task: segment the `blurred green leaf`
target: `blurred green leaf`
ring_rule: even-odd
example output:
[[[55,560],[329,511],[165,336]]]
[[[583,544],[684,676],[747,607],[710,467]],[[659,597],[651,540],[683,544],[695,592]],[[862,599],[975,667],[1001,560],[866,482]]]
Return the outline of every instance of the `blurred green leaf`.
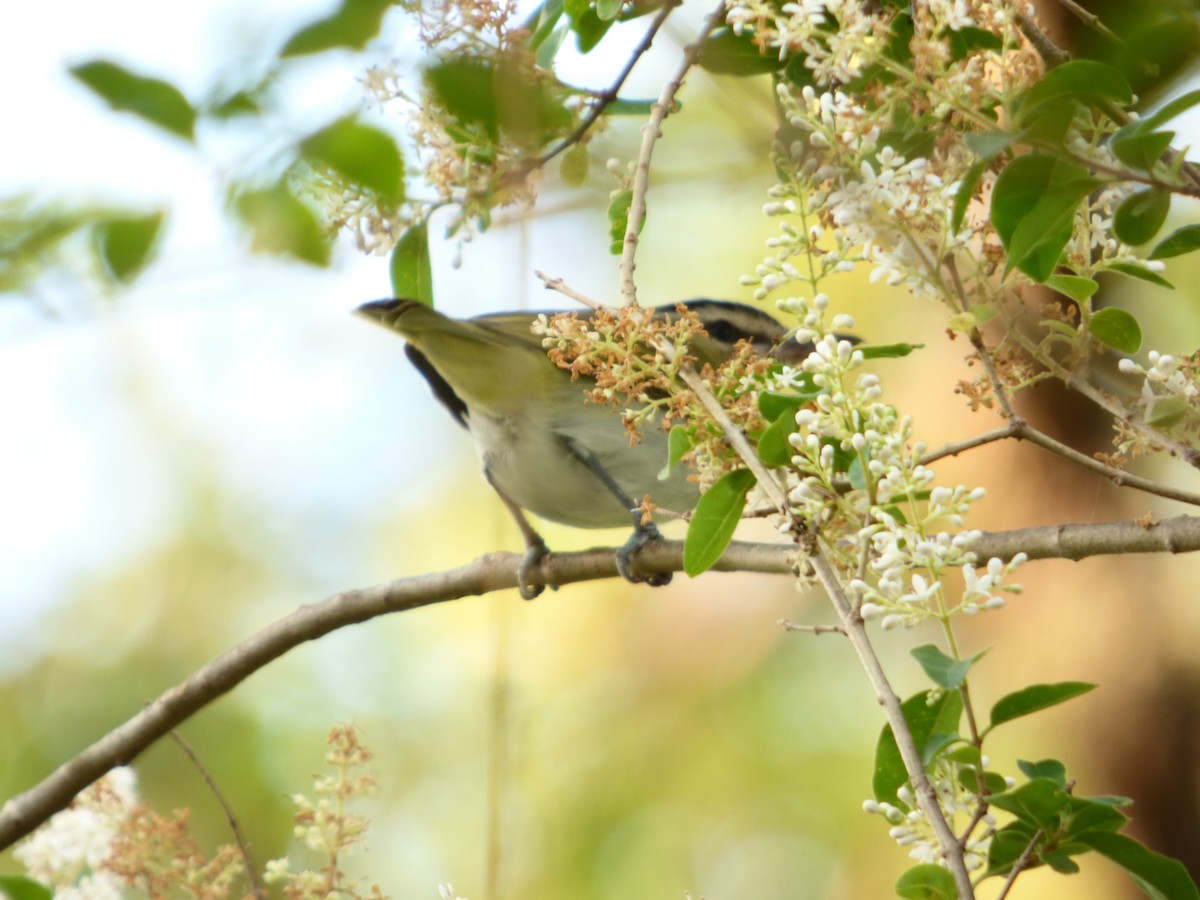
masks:
[[[498,63],[465,56],[445,58],[425,70],[425,78],[432,92],[449,113],[464,123],[479,125],[493,141],[502,135],[522,145],[540,145],[552,136],[570,125],[570,116],[555,93],[561,86],[535,79],[516,62],[505,59]]]
[[[629,188],[618,192],[611,198],[607,211],[610,227],[610,251],[612,255],[620,256],[623,252],[625,235],[628,225],[628,214],[632,203],[633,193]]]
[[[1109,139],[1109,149],[1118,160],[1134,169],[1149,172],[1163,157],[1174,138],[1174,132],[1149,130],[1143,121],[1134,121],[1122,127]]]
[[[970,133],[964,134],[964,141],[971,152],[982,161],[987,161],[1008,149],[1020,136],[1000,129],[985,132]]]
[[[954,199],[951,222],[951,227],[954,232],[958,232],[962,225],[968,207],[974,197],[974,193],[987,167],[987,161],[982,159],[970,167],[960,183]]]
[[[430,306],[434,304],[431,263],[428,240],[428,226],[425,220],[405,230],[397,242],[390,259],[390,275],[393,297],[413,299]]]
[[[1093,60],[1080,59],[1067,62],[1048,70],[1041,80],[1028,91],[1025,97],[1026,104],[1033,105],[1054,97],[1069,96],[1092,103],[1110,101],[1124,106],[1133,102],[1133,92],[1128,82],[1119,70],[1107,64]]]
[[[1093,279],[1077,276],[1061,274],[1056,274],[1047,279],[1046,285],[1052,289],[1080,303],[1084,302],[1095,293],[1099,286]]]
[[[1119,240],[1131,246],[1138,246],[1151,240],[1161,229],[1169,213],[1171,204],[1171,196],[1168,191],[1152,188],[1129,195],[1118,206],[1114,214],[1113,231]]]
[[[784,411],[768,426],[760,437],[757,444],[757,452],[760,459],[766,466],[777,467],[789,465],[794,452],[788,440],[798,429],[793,409]]]
[[[1126,870],[1145,893],[1156,900],[1197,900],[1200,896],[1195,884],[1182,863],[1151,850],[1132,838],[1119,834],[1098,831],[1079,837],[1080,841]]]
[[[1149,255],[1149,259],[1154,260],[1164,259],[1181,255],[1200,249],[1200,225],[1194,224],[1184,226],[1174,231],[1159,243]]]
[[[115,110],[130,112],[151,123],[189,141],[193,141],[196,113],[190,102],[176,87],[162,80],[138,75],[112,62],[98,60],[71,67],[71,74],[101,97]]]
[[[669,477],[671,471],[679,464],[683,456],[693,447],[693,439],[690,431],[686,426],[674,425],[668,435],[668,459],[666,464],[659,474],[657,479],[664,480]]]
[[[46,886],[28,877],[9,875],[0,875],[0,890],[11,900],[53,900],[54,892]]]
[[[315,21],[296,32],[286,43],[280,54],[284,58],[310,54],[336,48],[360,50],[379,33],[384,15],[392,4],[391,0],[344,0],[331,16]]]
[[[1106,265],[1102,271],[1114,272],[1136,278],[1167,289],[1174,289],[1172,283],[1154,271],[1142,264],[1129,262],[1117,262]]]
[[[1137,352],[1142,343],[1142,331],[1136,318],[1125,310],[1114,308],[1104,308],[1095,313],[1089,323],[1089,332],[1099,341],[1123,353],[1130,354]]]
[[[1017,761],[1018,768],[1030,780],[1037,778],[1047,778],[1064,787],[1066,786],[1066,767],[1057,759],[1047,759],[1034,762],[1022,760]]]
[[[862,353],[864,359],[902,358],[907,356],[916,350],[924,348],[924,344],[897,343],[888,345],[868,345],[855,348]]]
[[[576,35],[576,46],[580,53],[587,54],[599,44],[616,19],[604,19],[598,14],[595,4],[586,0],[565,0],[564,7],[570,23],[572,32]]]
[[[340,174],[348,181],[367,189],[388,203],[398,203],[404,199],[404,163],[395,140],[383,131],[356,121],[354,117],[345,117],[308,136],[300,145],[301,152],[308,161],[324,164]]]
[[[944,38],[951,51],[951,59],[957,62],[965,59],[975,51],[980,49],[996,51],[1000,51],[1003,46],[1000,36],[988,30],[969,26],[958,29],[947,29],[944,33]]]
[[[749,76],[778,72],[784,65],[777,54],[765,55],[754,42],[753,34],[748,30],[739,35],[730,28],[722,28],[715,31],[701,42],[697,60],[699,66],[713,73],[738,76]]]
[[[1081,166],[1042,154],[1030,154],[1013,159],[997,177],[991,204],[992,221],[1009,255],[1007,269],[1017,268],[1039,283],[1050,277],[1073,230],[1078,204],[1100,184]]]
[[[284,181],[265,189],[244,191],[234,196],[234,212],[251,231],[253,251],[285,255],[316,265],[325,266],[329,260],[331,243],[324,233],[315,211],[296,197]]]
[[[683,561],[685,572],[693,578],[713,566],[726,549],[740,520],[748,492],[755,483],[755,476],[748,469],[737,469],[721,477],[701,496],[691,518],[685,540]]]
[[[894,884],[894,889],[897,896],[909,900],[956,900],[958,893],[953,876],[946,868],[933,864],[919,864],[903,873]]]
[[[598,17],[602,20],[607,21],[615,19],[620,12],[623,4],[623,0],[595,0],[595,7]]]
[[[989,805],[1009,812],[1028,824],[1045,832],[1049,837],[1057,832],[1061,817],[1069,808],[1072,799],[1065,789],[1050,779],[1038,777],[1009,791],[993,795],[988,798]]]
[[[1003,723],[1050,707],[1090,692],[1097,686],[1091,683],[1069,681],[1065,682],[1033,685],[1007,695],[999,700],[992,708],[990,718],[990,727],[993,728]]]
[[[161,211],[145,215],[116,217],[97,222],[92,231],[94,247],[106,275],[116,283],[128,283],[143,269],[149,260],[164,221],[164,215]]]
[[[590,154],[587,146],[580,144],[575,144],[563,153],[560,164],[560,174],[565,184],[572,187],[580,187],[586,180],[590,165]]]

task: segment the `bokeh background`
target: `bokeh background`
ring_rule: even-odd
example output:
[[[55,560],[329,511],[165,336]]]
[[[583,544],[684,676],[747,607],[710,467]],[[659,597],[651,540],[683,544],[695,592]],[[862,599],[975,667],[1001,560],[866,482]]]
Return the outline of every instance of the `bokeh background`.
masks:
[[[299,26],[328,11],[322,2],[204,0],[184,6],[117,0],[107,4],[21,5],[0,34],[7,137],[0,149],[0,195],[170,206],[170,227],[154,265],[128,290],[103,290],[89,274],[86,254],[0,301],[0,799],[20,792],[208,660],[297,606],[347,588],[451,566],[521,542],[477,472],[471,447],[404,359],[399,340],[349,315],[356,304],[388,294],[387,257],[364,257],[344,243],[327,270],[251,255],[221,213],[221,165],[130,117],[114,114],[67,76],[66,66],[102,55],[201,93],[229,72],[252,68]],[[260,861],[292,851],[289,797],[320,771],[326,731],[339,720],[357,723],[375,752],[379,793],[360,808],[373,822],[367,849],[349,864],[395,898],[433,898],[444,882],[468,898],[681,898],[792,900],[886,896],[905,859],[880,820],[861,813],[882,717],[850,650],[840,638],[783,632],[777,621],[830,622],[822,596],[797,592],[785,579],[714,574],[656,591],[615,582],[573,586],[525,604],[511,592],[373,620],[293,651],[193,718],[181,731],[234,806]],[[1083,794],[1132,794],[1136,835],[1200,867],[1197,559],[1138,557],[1030,564],[1020,575],[1026,593],[965,627],[965,646],[992,649],[975,671],[974,698],[983,706],[1033,681],[1093,680],[1101,690],[997,733],[993,759],[1010,772],[1015,758],[1063,758]],[[766,80],[720,80],[696,73],[660,147],[638,268],[641,297],[654,303],[700,295],[749,300],[737,276],[753,271],[775,226],[759,213],[772,174],[764,162],[773,117]],[[465,248],[434,242],[437,302],[454,315],[555,304],[531,273],[536,267],[597,298],[615,296],[616,260],[607,254],[604,155],[631,156],[638,122],[618,124],[595,144],[593,184],[580,193],[547,186],[537,210],[508,216]],[[864,273],[846,277],[830,292],[866,337],[926,344],[919,354],[878,366],[892,401],[915,416],[918,434],[933,447],[996,425],[952,393],[969,348],[947,337],[939,310],[868,284]],[[977,527],[999,528],[1177,512],[1157,499],[1126,494],[1024,446],[989,446],[940,466],[942,483],[987,486]],[[411,67],[418,58],[400,25],[362,57],[334,54],[294,70],[294,134],[362,102],[362,70],[372,53]],[[135,762],[145,796],[163,811],[187,806],[203,843],[230,840],[216,801],[179,748],[164,740]],[[1140,315],[1151,347],[1188,354],[1200,343],[1195,292],[1168,293],[1108,284],[1108,297]],[[1017,897],[1136,897],[1127,879],[1101,859],[1087,858],[1080,876],[1023,875]],[[1105,424],[1053,390],[1038,389],[1024,407],[1038,425],[1088,451],[1106,447]],[[627,94],[651,97],[703,11],[687,4],[636,75]],[[878,646],[903,694],[925,686],[907,650],[934,634],[881,635]],[[547,526],[551,547],[572,550],[625,538]],[[603,85],[613,55],[572,61],[574,79]],[[1147,6],[1182,28],[1194,28],[1189,7]],[[605,42],[605,54],[628,53],[641,23]],[[1198,274],[1184,261],[1167,274],[1185,289]],[[1196,489],[1196,473],[1142,466]],[[1166,82],[1186,72],[1183,62],[1158,72]]]

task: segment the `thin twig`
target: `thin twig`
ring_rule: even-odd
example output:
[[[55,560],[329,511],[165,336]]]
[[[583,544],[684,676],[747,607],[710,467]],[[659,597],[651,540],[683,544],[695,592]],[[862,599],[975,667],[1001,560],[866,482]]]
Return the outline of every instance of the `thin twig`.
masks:
[[[844,626],[840,625],[826,625],[797,623],[785,618],[778,621],[778,625],[786,631],[791,632],[801,632],[815,635],[834,634],[846,635],[846,630]]]
[[[1091,28],[1113,43],[1123,47],[1126,42],[1103,23],[1099,17],[1072,0],[1058,0],[1059,4],[1068,10],[1087,26]]]
[[[1038,828],[1020,855],[1014,862],[1000,892],[997,896],[997,900],[1003,900],[1007,897],[1019,874],[1027,865],[1037,843],[1043,836],[1043,830]]]
[[[932,828],[941,848],[944,862],[954,879],[960,900],[969,900],[974,894],[960,844],[938,802],[936,792],[926,773],[920,751],[906,722],[899,697],[892,688],[867,634],[864,622],[843,590],[839,576],[818,546],[809,554],[808,560],[838,613],[851,643],[883,708],[914,791],[918,805]]]
[[[1128,410],[1123,404],[1097,389],[1076,373],[1067,379],[1067,386],[1086,397],[1106,411],[1169,452],[1195,468],[1200,468],[1200,450],[1171,438],[1148,424]]]
[[[1045,34],[1031,17],[1023,13],[1018,13],[1016,20],[1018,26],[1022,33],[1030,42],[1038,53],[1048,69],[1053,68],[1066,62],[1070,59],[1070,54],[1058,46]]]
[[[193,749],[176,730],[172,729],[169,734],[189,759],[200,774],[220,806],[232,833],[245,867],[247,879],[255,896],[263,900],[267,897],[266,889],[260,879],[249,850],[249,844],[231,807],[226,800],[214,780]]]
[[[642,142],[636,165],[631,202],[629,209],[619,270],[622,301],[625,305],[637,304],[636,285],[634,281],[635,257],[639,234],[646,215],[645,199],[649,181],[650,162],[655,142],[661,135],[661,125],[674,105],[674,98],[681,88],[684,78],[697,60],[703,40],[724,21],[726,10],[725,0],[720,0],[715,9],[707,16],[695,41],[684,49],[680,65],[674,75],[664,85],[658,99],[652,106],[648,121],[643,127]]]

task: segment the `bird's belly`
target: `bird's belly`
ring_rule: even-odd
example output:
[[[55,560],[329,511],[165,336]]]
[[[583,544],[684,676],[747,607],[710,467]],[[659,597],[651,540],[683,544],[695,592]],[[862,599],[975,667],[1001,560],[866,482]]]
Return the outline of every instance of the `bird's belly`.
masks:
[[[487,417],[473,414],[468,421],[483,468],[491,483],[515,504],[543,518],[578,527],[612,527],[631,523],[631,514],[595,473],[571,453],[559,433],[545,427],[530,427],[522,417]],[[657,476],[667,461],[667,434],[656,429],[648,431],[633,448],[620,418],[611,411],[598,406],[587,415],[572,419],[570,431],[564,431],[579,445],[587,448],[633,502],[638,504],[647,494],[658,507],[681,512],[692,509],[698,498],[698,488],[687,480],[687,467],[677,466],[668,479],[660,481]]]

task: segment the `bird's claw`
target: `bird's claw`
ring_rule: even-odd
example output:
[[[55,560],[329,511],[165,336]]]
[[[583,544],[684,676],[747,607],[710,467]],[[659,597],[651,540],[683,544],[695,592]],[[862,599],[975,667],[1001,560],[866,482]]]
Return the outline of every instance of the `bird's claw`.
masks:
[[[662,535],[655,524],[639,525],[629,539],[616,553],[617,572],[627,581],[634,584],[643,583],[655,587],[667,585],[672,581],[672,572],[649,573],[644,575],[633,572],[631,566],[636,556],[647,543],[662,540]]]
[[[536,542],[529,543],[517,569],[519,595],[526,601],[532,600],[541,595],[545,589],[544,585],[529,585],[529,574],[540,566],[542,561],[549,553],[549,549],[543,540],[539,536]]]

